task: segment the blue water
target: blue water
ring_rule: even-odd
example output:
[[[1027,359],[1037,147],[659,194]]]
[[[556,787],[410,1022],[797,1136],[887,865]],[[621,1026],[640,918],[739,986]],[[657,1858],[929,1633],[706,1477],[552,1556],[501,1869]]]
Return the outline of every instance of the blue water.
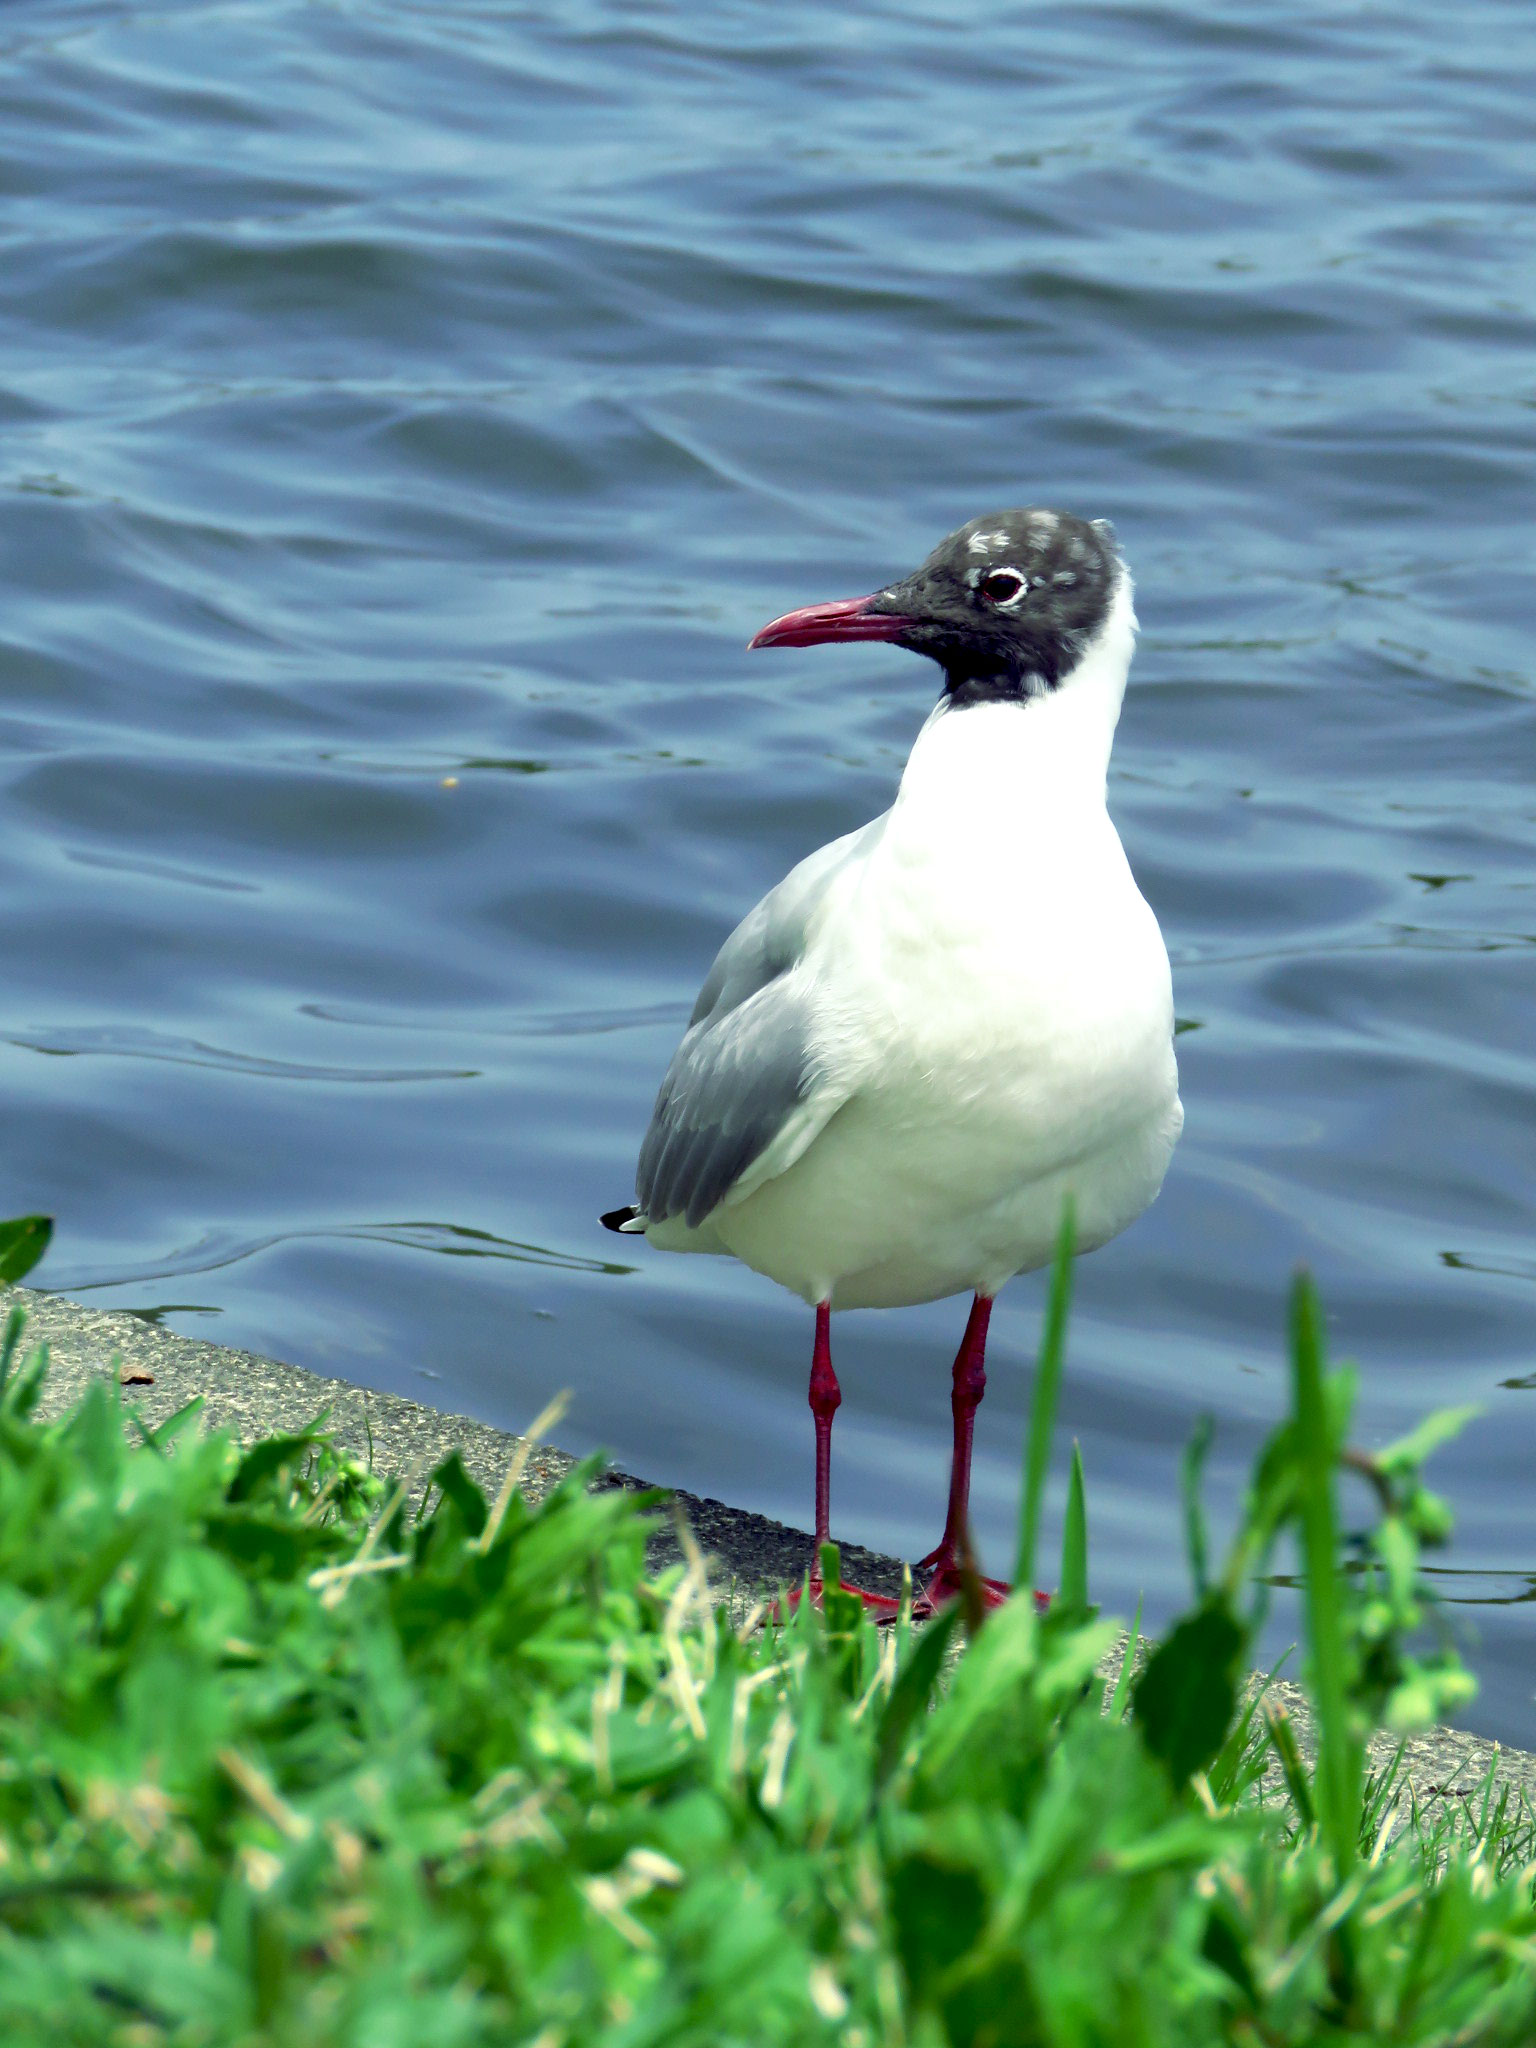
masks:
[[[1531,1602],[1536,1578],[1536,703],[1531,628],[1536,436],[1536,21],[1519,5],[1033,6],[734,4],[162,4],[12,0],[0,16],[0,561],[2,1213],[47,1207],[60,1223],[43,1279],[64,1292],[515,1426],[568,1384],[570,1445],[607,1444],[631,1469],[803,1523],[809,1510],[808,1313],[730,1264],[653,1255],[600,1232],[596,1212],[624,1199],[655,1084],[719,937],[800,853],[882,809],[936,683],[928,665],[880,647],[747,656],[747,636],[773,613],[889,580],[971,513],[1036,501],[1113,518],[1137,577],[1144,636],[1115,759],[1112,806],[1174,956],[1188,1130],[1159,1204],[1082,1270],[1064,1410],[1088,1469],[1096,1594],[1157,1624],[1184,1594],[1174,1474],[1198,1411],[1218,1417],[1210,1490],[1219,1519],[1283,1399],[1282,1296],[1297,1260],[1318,1272],[1337,1348],[1361,1364],[1360,1439],[1379,1443],[1440,1402],[1478,1401],[1484,1414],[1435,1466],[1460,1518],[1447,1586],[1484,1681],[1477,1725],[1536,1742]],[[838,1319],[837,1528],[881,1548],[926,1549],[943,1512],[950,1359],[964,1305]],[[1022,1280],[1001,1301],[974,1502],[984,1551],[1007,1565],[1039,1283]]]

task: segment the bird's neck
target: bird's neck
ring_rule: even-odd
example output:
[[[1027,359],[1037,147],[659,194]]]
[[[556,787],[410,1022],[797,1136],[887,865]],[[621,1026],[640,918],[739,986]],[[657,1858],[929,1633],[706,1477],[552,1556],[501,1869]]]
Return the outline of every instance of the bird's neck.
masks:
[[[1035,696],[964,703],[946,695],[928,720],[908,760],[897,802],[897,812],[938,810],[951,816],[959,828],[970,818],[981,828],[996,820],[1023,829],[1057,830],[1063,821],[1103,812],[1110,751],[1123,697],[1136,625],[1128,587],[1118,596],[1103,627],[1078,663],[1054,690]]]

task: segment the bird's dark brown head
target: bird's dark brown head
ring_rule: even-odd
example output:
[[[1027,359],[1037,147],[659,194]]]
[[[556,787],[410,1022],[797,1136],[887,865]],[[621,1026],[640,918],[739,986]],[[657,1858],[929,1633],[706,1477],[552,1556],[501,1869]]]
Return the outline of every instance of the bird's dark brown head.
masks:
[[[1069,675],[1106,620],[1124,573],[1109,524],[1043,509],[1016,509],[975,518],[944,539],[914,573],[867,597],[805,608],[775,620],[754,637],[752,647],[858,640],[885,640],[931,657],[944,668],[948,695],[954,705],[1045,695]]]

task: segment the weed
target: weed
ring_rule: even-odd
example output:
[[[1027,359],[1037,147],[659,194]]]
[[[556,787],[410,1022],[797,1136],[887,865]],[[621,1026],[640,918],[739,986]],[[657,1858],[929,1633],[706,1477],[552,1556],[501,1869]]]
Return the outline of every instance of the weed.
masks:
[[[1369,1460],[1347,1449],[1349,1378],[1327,1370],[1312,1290],[1299,1282],[1291,1314],[1292,1412],[1258,1458],[1240,1527],[1212,1570],[1192,1458],[1185,1487],[1195,1600],[1134,1675],[1134,1648],[1109,1699],[1097,1669],[1117,1630],[1089,1606],[1086,1494],[1075,1461],[1058,1600],[1040,1614],[1030,1596],[1066,1311],[1065,1239],[1025,1465],[1019,1591],[952,1658],[958,1615],[881,1632],[852,1600],[800,1605],[782,1625],[739,1629],[713,1598],[701,1557],[650,1577],[644,1551],[660,1497],[591,1488],[591,1459],[533,1507],[513,1483],[489,1504],[455,1454],[436,1469],[422,1509],[312,1428],[245,1447],[201,1430],[192,1409],[153,1429],[104,1382],[55,1423],[36,1419],[45,1354],[22,1359],[14,1315],[0,1351],[0,2041],[53,2048],[501,2048],[731,2048],[731,2044],[1114,2044],[1527,2043],[1536,2035],[1531,1817],[1491,1783],[1472,1807],[1418,1815],[1396,1769],[1365,1772],[1366,1732],[1432,1718],[1465,1696],[1467,1677],[1444,1646],[1425,1651],[1420,1546],[1444,1540],[1447,1518],[1418,1478],[1440,1423]],[[1305,1565],[1308,1681],[1317,1721],[1314,1762],[1245,1683],[1272,1553],[1293,1531]],[[1340,1568],[1339,1474],[1365,1485],[1377,1516],[1356,1569]],[[1275,1755],[1289,1791],[1264,1788]]]

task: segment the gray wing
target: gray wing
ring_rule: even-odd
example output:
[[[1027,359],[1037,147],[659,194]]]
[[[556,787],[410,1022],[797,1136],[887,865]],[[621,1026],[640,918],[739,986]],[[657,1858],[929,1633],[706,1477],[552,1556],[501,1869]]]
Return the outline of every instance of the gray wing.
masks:
[[[819,1066],[813,1046],[814,989],[801,967],[808,933],[833,881],[882,828],[883,818],[809,856],[755,907],[722,946],[701,990],[686,1032],[663,1081],[636,1173],[638,1206],[649,1224],[680,1215],[694,1229],[774,1147],[784,1153],[771,1170],[784,1171],[840,1100]]]

